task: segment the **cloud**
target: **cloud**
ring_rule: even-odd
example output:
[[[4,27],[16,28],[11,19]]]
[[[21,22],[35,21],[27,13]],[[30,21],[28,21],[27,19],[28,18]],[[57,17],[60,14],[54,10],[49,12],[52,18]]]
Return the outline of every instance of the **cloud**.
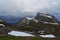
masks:
[[[21,12],[37,12],[40,11],[40,12],[53,13],[54,12],[57,11],[58,14],[60,10],[60,0],[0,0],[0,13],[2,13],[1,15],[17,15],[18,16],[18,15],[24,15],[24,13]],[[6,12],[6,13],[2,13],[2,12]],[[25,13],[25,14],[27,14]],[[32,14],[32,13],[31,14]]]

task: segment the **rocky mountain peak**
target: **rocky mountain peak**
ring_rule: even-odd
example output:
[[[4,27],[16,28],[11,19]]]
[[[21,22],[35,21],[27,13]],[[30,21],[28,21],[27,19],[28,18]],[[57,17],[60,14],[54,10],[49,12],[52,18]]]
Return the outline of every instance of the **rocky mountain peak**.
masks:
[[[58,23],[59,22],[55,16],[49,14],[37,13],[36,17],[34,18],[40,21],[47,22]]]

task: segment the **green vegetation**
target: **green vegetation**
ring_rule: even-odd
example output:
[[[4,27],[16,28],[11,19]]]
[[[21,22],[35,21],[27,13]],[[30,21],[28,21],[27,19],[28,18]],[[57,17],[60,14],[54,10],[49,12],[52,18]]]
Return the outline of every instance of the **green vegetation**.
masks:
[[[60,37],[54,38],[56,39],[51,39],[38,37],[21,37],[9,36],[0,36],[0,40],[60,40]]]
[[[40,37],[21,37],[9,36],[0,36],[0,40],[42,40],[42,38]]]

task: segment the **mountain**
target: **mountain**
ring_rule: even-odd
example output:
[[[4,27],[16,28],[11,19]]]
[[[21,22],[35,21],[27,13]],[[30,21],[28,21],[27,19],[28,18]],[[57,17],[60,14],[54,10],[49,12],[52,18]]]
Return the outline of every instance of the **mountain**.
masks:
[[[36,17],[32,18],[26,17],[24,19],[23,18],[21,22],[18,22],[18,25],[23,25],[21,24],[26,25],[35,24],[33,25],[38,24],[40,25],[40,23],[47,24],[55,25],[59,25],[59,20],[54,16],[49,14],[37,13]]]
[[[20,21],[22,22],[18,22],[17,27],[17,29],[22,30],[26,31],[24,30],[29,31],[33,31],[34,33],[34,31],[38,34],[40,34],[39,31],[42,31],[40,32],[44,31],[43,35],[44,34],[54,33],[56,28],[59,27],[60,23],[59,25],[59,20],[54,16],[49,14],[39,13],[37,13],[37,14],[34,18],[26,17],[22,20]]]

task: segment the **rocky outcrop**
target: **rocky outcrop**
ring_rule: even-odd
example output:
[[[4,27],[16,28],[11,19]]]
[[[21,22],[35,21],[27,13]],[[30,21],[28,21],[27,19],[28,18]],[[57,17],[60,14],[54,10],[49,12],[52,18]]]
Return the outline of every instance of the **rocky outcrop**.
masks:
[[[10,26],[12,25],[10,25],[4,21],[2,20],[0,20],[0,35],[4,35],[2,36],[6,35],[7,35],[7,33],[11,30]]]

